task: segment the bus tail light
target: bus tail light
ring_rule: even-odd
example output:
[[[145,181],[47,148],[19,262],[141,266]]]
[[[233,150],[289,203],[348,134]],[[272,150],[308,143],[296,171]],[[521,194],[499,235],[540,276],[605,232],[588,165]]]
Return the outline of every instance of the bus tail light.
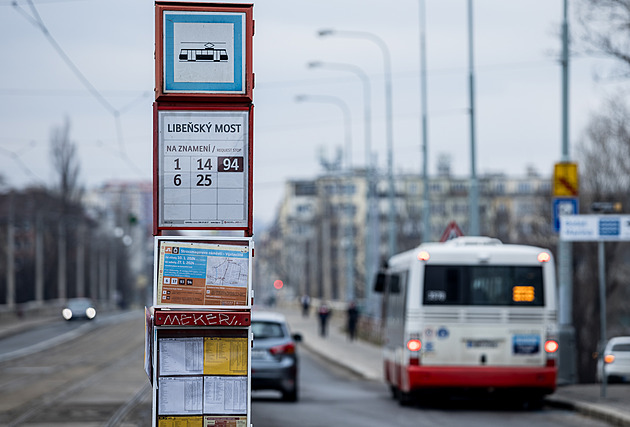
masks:
[[[409,359],[409,365],[419,366],[420,352],[422,345],[420,339],[416,338],[412,338],[407,341],[407,348],[411,353]]]
[[[545,342],[545,351],[548,353],[556,353],[559,347],[558,342],[552,339],[550,339]]]
[[[546,356],[546,363],[547,367],[556,367],[557,357],[559,346],[558,342],[554,334],[549,334],[544,344],[544,349]]]
[[[547,367],[555,367],[556,365],[557,354],[559,347],[558,342],[554,339],[547,339],[544,344],[544,348],[547,358],[546,363]]]
[[[421,348],[421,341],[418,339],[410,339],[407,343],[407,348],[412,352],[418,352]]]

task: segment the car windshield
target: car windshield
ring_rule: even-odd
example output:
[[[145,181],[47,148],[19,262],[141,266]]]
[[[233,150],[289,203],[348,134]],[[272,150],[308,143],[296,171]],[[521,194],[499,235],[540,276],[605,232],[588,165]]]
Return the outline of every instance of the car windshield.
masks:
[[[68,302],[68,307],[73,310],[86,309],[91,306],[92,306],[91,302],[88,300],[79,299],[81,300],[72,300]]]
[[[284,332],[281,324],[273,322],[262,322],[258,321],[256,322],[252,322],[252,330],[255,339],[258,338],[280,338],[284,337]]]

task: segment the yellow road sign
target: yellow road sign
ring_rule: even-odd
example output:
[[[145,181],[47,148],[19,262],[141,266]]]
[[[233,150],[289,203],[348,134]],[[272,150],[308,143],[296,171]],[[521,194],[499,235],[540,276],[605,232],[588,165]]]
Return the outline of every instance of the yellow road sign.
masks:
[[[560,196],[567,196],[574,197],[579,195],[579,184],[577,163],[564,162],[562,163],[556,163],[554,167],[553,192],[553,196],[557,197]]]

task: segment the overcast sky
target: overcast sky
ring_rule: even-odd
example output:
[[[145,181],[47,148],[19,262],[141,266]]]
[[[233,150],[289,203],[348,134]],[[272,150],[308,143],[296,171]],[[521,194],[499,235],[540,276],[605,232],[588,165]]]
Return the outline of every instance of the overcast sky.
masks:
[[[154,81],[154,2],[149,0],[34,0],[35,10],[25,1],[0,0],[0,173],[10,185],[19,187],[35,183],[49,183],[53,177],[49,150],[50,132],[68,117],[71,123],[71,138],[79,148],[82,180],[88,188],[112,180],[152,180],[152,109]],[[295,102],[296,95],[323,95],[341,98],[351,110],[353,166],[366,164],[362,81],[353,73],[328,68],[308,69],[308,61],[357,65],[369,76],[372,99],[372,144],[380,168],[384,170],[386,158],[383,55],[369,40],[339,36],[317,37],[318,29],[369,32],[381,38],[390,50],[393,81],[393,132],[395,171],[421,173],[421,144],[419,70],[419,0],[376,1],[368,0],[262,0],[255,2],[254,71],[257,79],[254,94],[254,215],[257,222],[272,220],[287,178],[315,178],[321,171],[319,153],[330,156],[345,143],[344,116],[336,105],[318,102]],[[549,176],[561,155],[561,70],[559,62],[562,0],[474,0],[474,46],[478,174],[502,171],[512,176],[524,175],[528,165]],[[468,99],[468,33],[466,0],[427,0],[428,136],[430,174],[435,173],[438,155],[450,154],[453,174],[465,177],[470,171]],[[589,116],[606,96],[618,90],[618,83],[596,83],[592,75],[609,70],[610,63],[577,57],[571,61],[571,155]],[[54,46],[34,22],[37,13],[58,46]],[[86,81],[81,80],[71,67],[77,68]],[[85,81],[95,89],[87,90]]]

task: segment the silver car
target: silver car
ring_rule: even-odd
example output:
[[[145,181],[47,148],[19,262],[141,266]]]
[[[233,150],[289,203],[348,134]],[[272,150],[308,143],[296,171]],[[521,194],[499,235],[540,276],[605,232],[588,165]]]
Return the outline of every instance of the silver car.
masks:
[[[297,344],[302,338],[300,334],[291,334],[284,316],[278,313],[270,312],[262,312],[253,310],[251,326],[254,337],[251,358],[251,385],[253,390],[276,390],[281,392],[283,400],[294,402],[298,400],[298,365]]]
[[[630,336],[613,337],[608,341],[604,351],[603,360],[600,358],[598,362],[598,369],[597,376],[599,382],[602,378],[602,363],[604,364],[605,374],[608,382],[630,382]]]
[[[68,300],[65,306],[62,311],[63,318],[67,320],[82,319],[92,320],[96,315],[96,311],[94,303],[90,299],[86,298],[74,298]]]

